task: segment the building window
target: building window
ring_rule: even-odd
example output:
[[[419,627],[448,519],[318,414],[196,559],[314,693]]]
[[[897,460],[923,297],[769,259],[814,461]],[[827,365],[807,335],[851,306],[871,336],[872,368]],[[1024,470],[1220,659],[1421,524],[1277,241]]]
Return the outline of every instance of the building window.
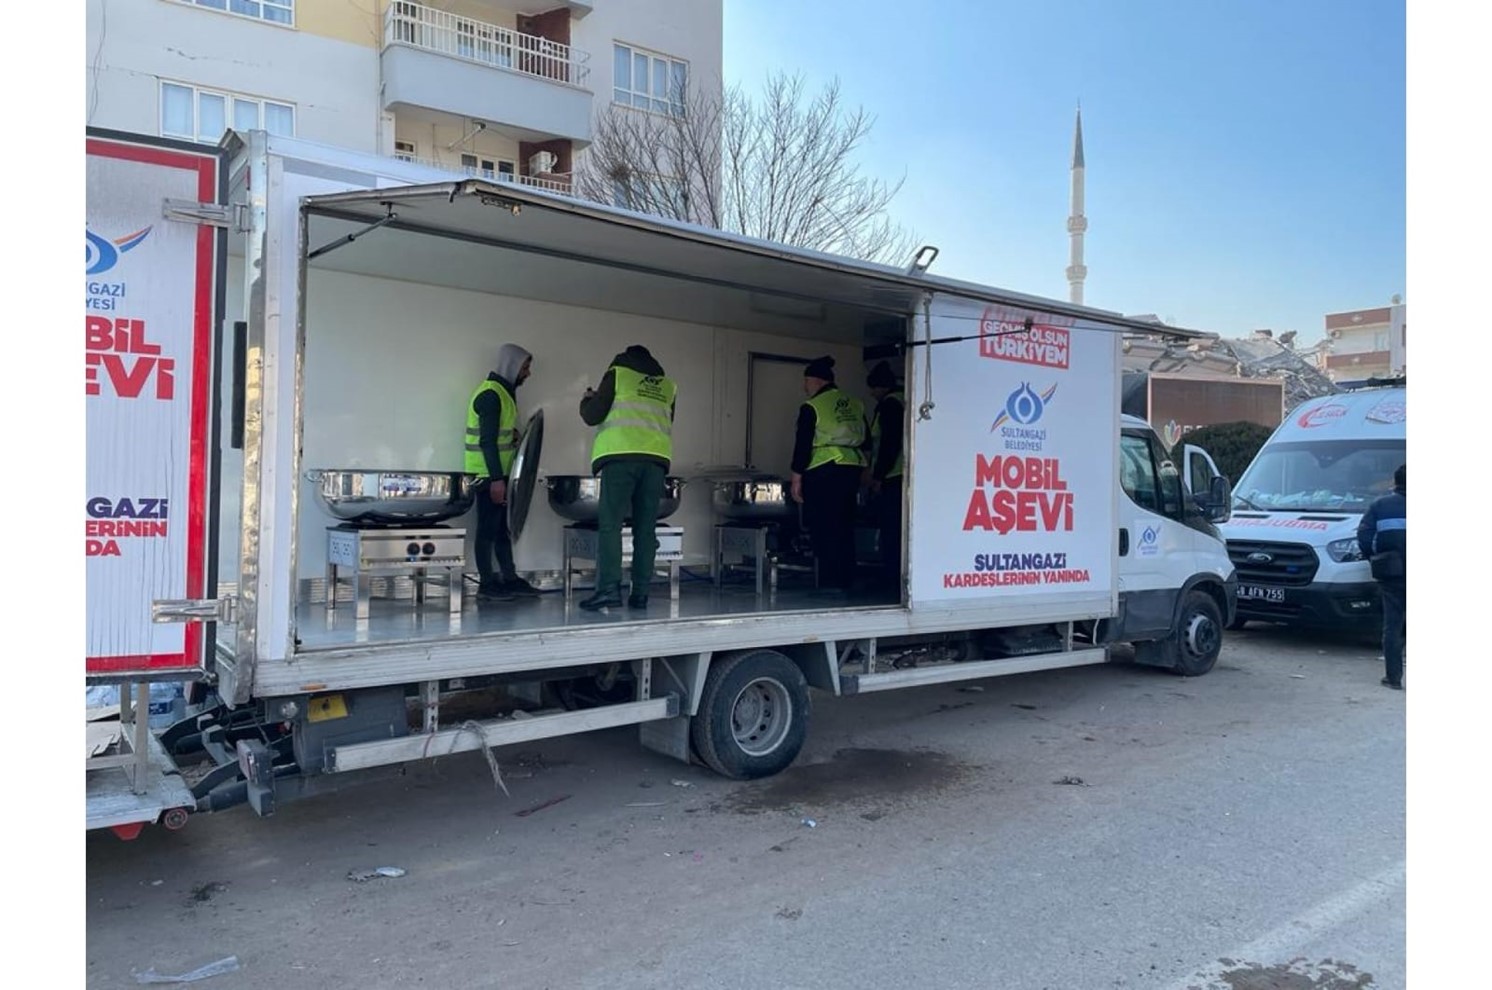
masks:
[[[407,141],[396,140],[394,144],[394,157],[399,160],[412,162],[416,160],[417,154],[417,149],[415,143]]]
[[[294,105],[235,94],[208,90],[176,83],[162,82],[160,101],[160,131],[162,135],[209,143],[217,143],[227,129],[243,131],[261,129],[275,135],[294,136],[295,110]]]
[[[1374,338],[1374,351],[1385,351],[1389,349],[1389,331],[1383,330],[1375,333]]]
[[[632,178],[617,178],[613,180],[613,205],[620,208],[678,219],[689,218],[689,199],[687,185],[678,177],[634,173]]]
[[[179,0],[185,3],[236,15],[288,26],[294,26],[294,0]]]
[[[513,181],[516,174],[516,165],[514,161],[487,157],[469,153],[463,153],[459,156],[462,170],[473,176],[497,181]]]
[[[688,77],[688,63],[619,43],[614,45],[614,103],[657,112],[683,116]]]

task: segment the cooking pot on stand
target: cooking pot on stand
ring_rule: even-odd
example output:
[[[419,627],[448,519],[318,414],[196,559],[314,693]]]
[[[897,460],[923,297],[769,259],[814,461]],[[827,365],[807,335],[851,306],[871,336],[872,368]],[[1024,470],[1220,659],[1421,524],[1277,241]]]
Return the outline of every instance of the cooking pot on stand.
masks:
[[[751,478],[718,479],[713,482],[713,500],[716,511],[728,519],[752,522],[797,522],[799,505],[791,499],[790,483],[785,479],[773,476],[756,476]]]
[[[601,482],[599,477],[580,475],[551,475],[545,479],[550,507],[564,519],[579,523],[593,523],[599,521]],[[665,478],[658,516],[659,520],[669,518],[680,506],[685,479],[670,476]]]
[[[360,468],[318,469],[307,471],[305,477],[314,485],[317,501],[330,515],[341,521],[383,526],[428,526],[466,514],[473,506],[473,477],[459,472],[402,471]]]

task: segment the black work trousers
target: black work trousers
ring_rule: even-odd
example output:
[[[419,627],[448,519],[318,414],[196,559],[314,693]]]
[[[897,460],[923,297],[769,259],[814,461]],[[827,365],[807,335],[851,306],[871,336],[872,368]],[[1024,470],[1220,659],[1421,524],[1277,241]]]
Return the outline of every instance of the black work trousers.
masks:
[[[507,505],[493,504],[490,493],[491,479],[482,479],[476,486],[475,494],[477,518],[474,550],[482,588],[492,590],[500,583],[513,580],[516,576],[511,538],[508,526]],[[497,564],[496,573],[493,566],[494,557]]]
[[[1379,584],[1382,599],[1383,615],[1383,647],[1385,663],[1385,676],[1392,684],[1403,684],[1404,662],[1407,622],[1407,590],[1404,582],[1385,582]]]
[[[818,585],[824,588],[850,590],[854,584],[856,564],[855,541],[855,524],[861,467],[829,463],[809,470],[802,477],[804,523],[808,530],[818,568]]]

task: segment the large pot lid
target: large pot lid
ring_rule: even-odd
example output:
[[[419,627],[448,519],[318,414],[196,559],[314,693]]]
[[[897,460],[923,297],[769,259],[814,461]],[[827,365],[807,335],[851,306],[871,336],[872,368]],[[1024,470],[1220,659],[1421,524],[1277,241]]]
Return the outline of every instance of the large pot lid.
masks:
[[[519,538],[526,520],[537,481],[543,438],[543,409],[533,413],[525,428],[514,459],[507,487],[507,509],[510,538],[516,542]]]

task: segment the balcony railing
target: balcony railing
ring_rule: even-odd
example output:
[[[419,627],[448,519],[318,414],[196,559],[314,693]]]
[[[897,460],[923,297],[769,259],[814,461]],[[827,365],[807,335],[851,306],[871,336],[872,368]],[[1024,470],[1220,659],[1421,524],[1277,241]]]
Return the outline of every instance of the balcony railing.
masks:
[[[496,182],[513,182],[570,195],[572,188],[569,175],[557,173],[551,178],[517,175],[480,168],[421,158],[401,154],[394,157],[400,160],[448,172]]]
[[[548,39],[477,21],[406,0],[396,0],[385,10],[384,45],[399,44],[540,78],[583,87],[588,79],[590,53]]]

